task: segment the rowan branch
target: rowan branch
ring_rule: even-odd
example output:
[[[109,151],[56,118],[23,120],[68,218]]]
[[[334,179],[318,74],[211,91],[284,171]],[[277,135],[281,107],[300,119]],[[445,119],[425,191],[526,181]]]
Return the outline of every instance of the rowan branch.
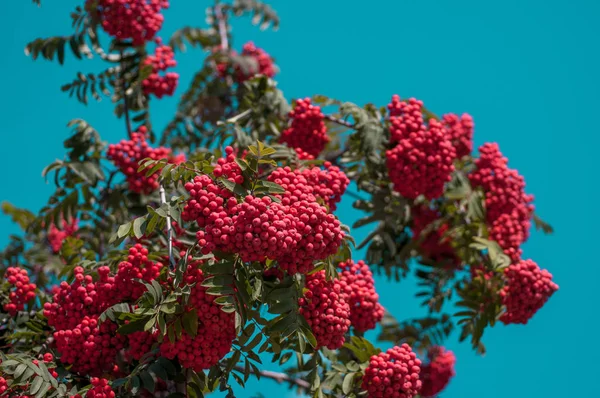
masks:
[[[121,75],[122,91],[122,97],[124,106],[123,110],[124,110],[125,120],[128,136],[130,140],[132,137],[132,131],[127,100],[127,93],[126,80],[124,74],[125,74],[123,65],[121,65],[123,72]],[[121,51],[121,58],[122,56],[123,55]]]
[[[216,5],[214,9],[215,15],[218,21],[218,29],[220,37],[221,42],[220,47],[223,52],[227,51],[229,48],[229,43],[227,33],[227,27],[226,18],[223,12],[221,5]]]
[[[289,383],[290,385],[294,385],[300,388],[309,392],[311,386],[309,382],[305,380],[297,378],[294,378],[284,373],[277,372],[265,370],[259,370],[258,375],[265,378],[271,379],[279,383]],[[241,366],[236,366],[235,370],[242,372],[245,372],[245,368]],[[257,374],[253,369],[251,373]]]
[[[348,127],[350,129],[356,129],[356,126],[353,124],[345,120],[339,119],[333,116],[329,115],[324,115],[324,118],[327,120],[342,126]]]

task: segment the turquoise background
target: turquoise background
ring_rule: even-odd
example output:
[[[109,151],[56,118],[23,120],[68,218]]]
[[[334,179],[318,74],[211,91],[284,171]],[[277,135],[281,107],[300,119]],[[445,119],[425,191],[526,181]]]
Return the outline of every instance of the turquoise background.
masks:
[[[447,345],[457,354],[456,376],[441,397],[554,397],[599,396],[596,381],[600,351],[594,337],[599,324],[594,315],[599,271],[596,230],[600,218],[593,205],[599,194],[598,159],[599,134],[596,113],[600,106],[600,60],[598,49],[600,3],[594,1],[506,0],[499,2],[461,0],[379,1],[305,0],[301,2],[280,0],[271,2],[279,12],[283,23],[279,32],[261,32],[245,20],[234,23],[235,49],[250,39],[276,57],[281,73],[276,77],[288,98],[323,94],[360,104],[372,102],[385,106],[393,93],[421,98],[435,113],[468,112],[476,119],[475,144],[496,140],[512,165],[526,177],[528,191],[536,195],[536,211],[553,225],[557,232],[550,237],[534,231],[524,248],[524,255],[552,272],[561,289],[526,327],[498,325],[483,337],[489,351],[483,358],[474,354],[468,345],[458,345],[454,337]],[[123,123],[112,117],[110,99],[84,107],[60,92],[59,87],[73,78],[76,72],[98,72],[104,69],[99,60],[81,62],[69,57],[64,67],[43,61],[34,62],[22,53],[26,42],[38,37],[70,33],[69,12],[81,1],[43,0],[42,10],[23,0],[4,3],[0,35],[3,39],[0,67],[0,116],[2,178],[0,199],[38,210],[52,191],[52,184],[45,184],[39,175],[44,166],[63,155],[62,140],[69,135],[65,125],[72,118],[84,118],[99,130],[105,140],[115,142],[125,136]],[[376,283],[384,305],[400,319],[422,314],[413,298],[414,286],[409,279],[397,286],[379,278]],[[207,1],[173,1],[162,34],[166,39],[180,25],[202,25]],[[181,93],[202,61],[201,51],[178,54]],[[153,121],[160,130],[174,113],[176,99],[153,101]],[[241,397],[261,391],[267,397],[287,396],[284,388],[269,381],[253,382]],[[0,217],[0,244],[6,243],[6,236],[17,231],[6,217]],[[358,216],[346,200],[337,212],[347,224]],[[368,231],[357,230],[357,241]]]

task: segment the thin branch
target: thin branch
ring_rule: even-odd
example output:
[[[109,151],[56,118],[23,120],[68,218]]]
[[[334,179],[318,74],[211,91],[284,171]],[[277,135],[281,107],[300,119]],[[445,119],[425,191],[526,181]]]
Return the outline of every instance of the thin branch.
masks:
[[[214,9],[216,17],[218,21],[218,29],[221,43],[220,47],[223,52],[227,51],[229,48],[229,44],[227,32],[227,27],[226,18],[221,5],[216,5]]]
[[[259,376],[271,379],[279,383],[288,383],[296,386],[307,391],[310,391],[311,384],[307,381],[298,378],[294,378],[284,373],[275,372],[266,370],[259,370],[258,374]],[[234,369],[243,373],[245,372],[245,368],[241,366],[236,366]],[[256,374],[256,372],[252,369],[252,373]]]
[[[121,65],[123,72],[121,75],[122,91],[122,96],[124,107],[125,122],[129,139],[133,138],[132,137],[132,130],[131,125],[128,105],[127,100],[127,92],[126,81],[124,75],[124,71],[125,69],[122,64]],[[123,56],[123,52],[121,52],[121,57]]]
[[[175,268],[175,263],[173,253],[173,239],[172,232],[171,217],[167,215],[167,224],[168,248],[168,252],[170,268],[173,269]],[[166,197],[165,190],[162,184],[160,186],[160,192],[161,204],[166,203]]]
[[[356,129],[356,126],[353,124],[347,121],[340,119],[334,117],[330,115],[324,115],[324,118],[327,120],[337,124],[343,126],[347,127],[351,129]]]

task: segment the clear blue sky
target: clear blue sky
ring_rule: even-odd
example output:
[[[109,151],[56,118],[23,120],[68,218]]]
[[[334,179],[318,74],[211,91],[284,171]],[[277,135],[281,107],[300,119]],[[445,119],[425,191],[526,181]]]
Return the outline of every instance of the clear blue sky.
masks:
[[[283,22],[279,32],[261,32],[246,21],[235,23],[235,48],[250,39],[275,56],[282,72],[277,79],[288,98],[309,96],[318,93],[353,102],[386,104],[393,93],[419,97],[435,112],[468,112],[476,119],[475,142],[497,141],[512,165],[526,177],[528,191],[536,195],[536,210],[557,229],[551,237],[534,232],[523,253],[551,271],[561,289],[527,326],[499,326],[485,333],[488,355],[478,358],[467,345],[447,344],[458,355],[457,374],[442,398],[487,397],[565,397],[594,395],[600,350],[593,336],[599,325],[593,316],[600,265],[593,248],[599,217],[594,204],[599,192],[597,149],[600,141],[596,114],[600,108],[600,57],[598,49],[600,3],[592,0],[505,0],[501,2],[466,0],[411,1],[273,0]],[[1,97],[0,154],[4,170],[0,198],[34,210],[42,206],[53,189],[39,177],[43,167],[63,154],[62,141],[68,134],[65,125],[71,118],[84,118],[99,130],[105,140],[116,141],[124,136],[123,124],[112,118],[109,100],[83,107],[60,92],[59,87],[78,72],[101,71],[102,64],[68,59],[65,67],[43,61],[33,62],[22,54],[26,42],[37,37],[69,33],[69,11],[83,1],[45,0],[41,10],[24,0],[4,3],[0,32],[3,42],[0,76]],[[401,319],[422,314],[413,298],[414,286],[408,280],[399,286],[376,280],[383,304]],[[166,38],[180,25],[202,25],[207,1],[173,1],[162,34]],[[183,76],[179,95],[203,59],[198,51],[179,55],[179,72]],[[177,101],[169,99],[154,105],[153,121],[160,129],[172,115]],[[244,397],[261,390],[268,397],[286,396],[273,383],[253,383]],[[6,243],[6,235],[17,231],[5,217],[0,217],[0,245]],[[346,201],[339,211],[346,224],[358,215]],[[357,239],[365,235],[365,230],[358,230]]]

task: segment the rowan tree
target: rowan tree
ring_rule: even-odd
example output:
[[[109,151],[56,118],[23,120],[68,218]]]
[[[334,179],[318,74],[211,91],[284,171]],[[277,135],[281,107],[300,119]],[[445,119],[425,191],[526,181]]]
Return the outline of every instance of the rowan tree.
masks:
[[[73,24],[58,36],[37,39],[26,45],[27,56],[61,63],[97,57],[107,65],[101,73],[80,73],[61,90],[83,104],[108,96],[114,104],[114,116],[122,120],[123,140],[107,144],[86,120],[72,120],[63,158],[47,166],[42,175],[53,180],[56,190],[37,214],[4,202],[2,209],[22,229],[1,252],[0,319],[1,359],[0,396],[47,397],[122,397],[145,396],[199,397],[220,391],[234,397],[233,384],[243,387],[250,378],[271,378],[314,397],[430,397],[441,393],[454,375],[455,355],[442,346],[453,332],[480,354],[485,351],[482,341],[485,330],[497,323],[526,324],[558,288],[549,272],[522,256],[521,245],[527,240],[532,224],[548,233],[552,229],[534,213],[533,196],[526,192],[524,178],[508,164],[497,143],[487,143],[473,153],[474,118],[467,114],[433,115],[421,100],[390,94],[390,103],[358,105],[318,95],[288,101],[276,84],[277,67],[273,56],[258,43],[234,44],[229,20],[248,15],[262,28],[277,28],[280,19],[270,5],[254,0],[218,1],[207,9],[205,25],[181,28],[168,40],[160,35],[168,0],[85,0],[72,14]],[[398,282],[410,273],[416,274],[425,317],[398,320],[381,305],[373,274]],[[151,111],[160,106],[160,99],[174,94],[178,84],[177,55],[195,46],[206,55],[189,87],[182,89],[176,114],[162,131],[151,124]],[[343,195],[354,197],[354,208],[364,214],[352,228],[371,228],[365,240],[356,244],[335,212]],[[352,258],[353,249],[366,248],[366,258]],[[364,338],[365,331],[377,330],[375,343]],[[393,343],[393,347],[382,352],[380,342]]]

